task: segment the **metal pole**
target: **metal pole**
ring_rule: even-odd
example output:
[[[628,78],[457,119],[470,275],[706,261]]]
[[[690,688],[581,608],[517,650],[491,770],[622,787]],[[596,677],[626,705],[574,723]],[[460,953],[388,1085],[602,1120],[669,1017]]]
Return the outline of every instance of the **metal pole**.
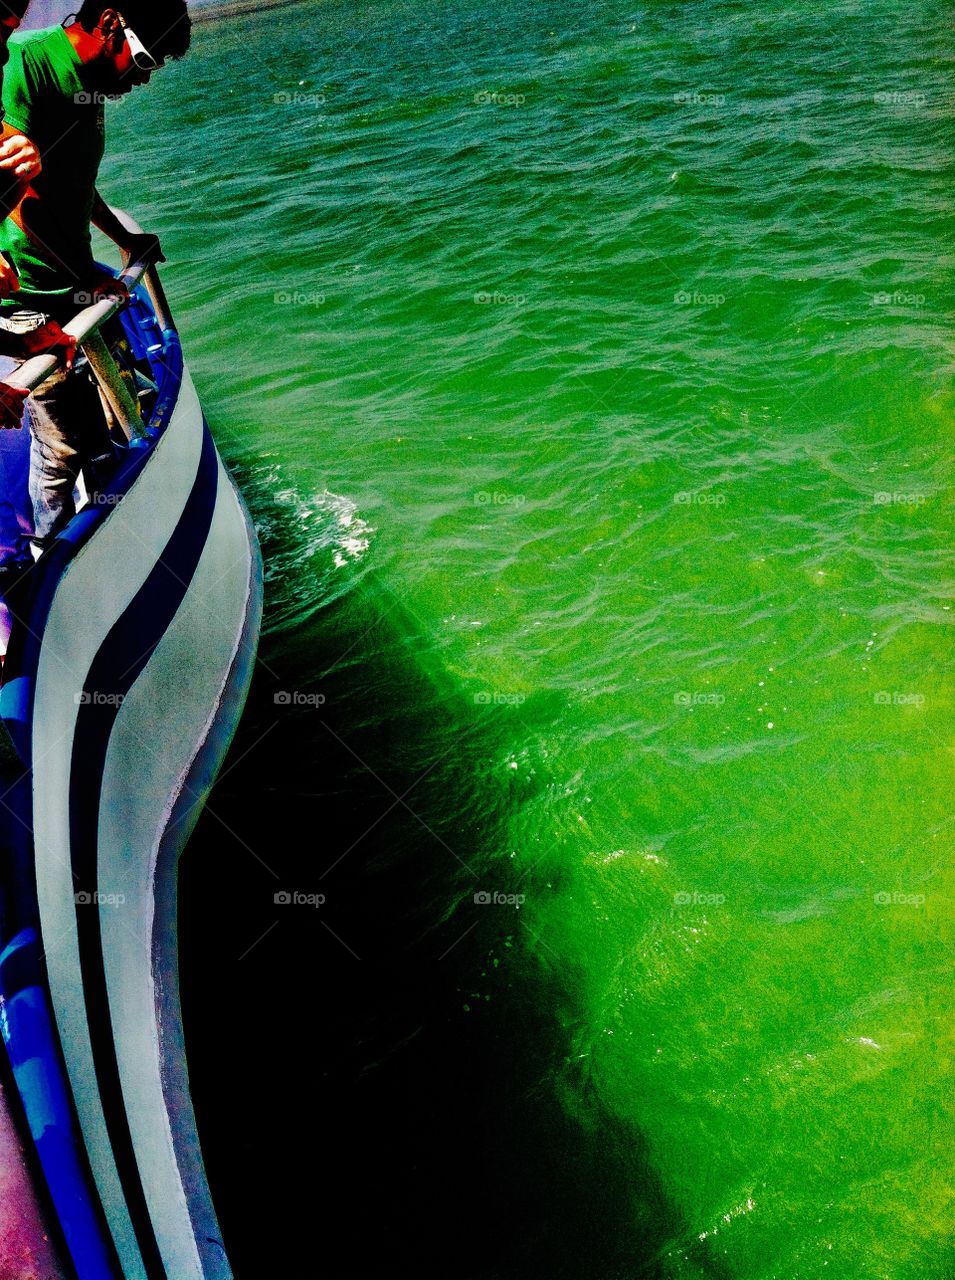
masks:
[[[166,295],[155,266],[151,266],[144,276],[143,281],[155,313],[160,328],[163,332],[170,331],[176,332],[176,327]]]
[[[146,434],[139,404],[131,394],[109,349],[99,331],[89,335],[83,344],[83,349],[114,414],[129,440],[143,438]]]

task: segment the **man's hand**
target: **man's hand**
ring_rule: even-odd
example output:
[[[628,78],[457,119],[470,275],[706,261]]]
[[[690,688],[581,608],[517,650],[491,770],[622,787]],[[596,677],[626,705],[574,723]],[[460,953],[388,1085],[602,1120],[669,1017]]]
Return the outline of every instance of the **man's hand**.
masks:
[[[0,383],[0,430],[21,429],[23,424],[23,410],[25,402],[29,393],[25,390],[14,388],[4,383]]]
[[[120,245],[123,255],[123,264],[126,268],[133,262],[144,261],[151,265],[166,261],[158,236],[151,234],[131,235],[127,233]]]
[[[20,280],[17,272],[4,255],[0,253],[0,299],[6,299],[20,289]]]
[[[40,154],[34,143],[22,135],[15,135],[5,138],[0,146],[0,170],[10,173],[17,179],[25,183],[30,183],[38,177],[42,168]]]
[[[91,292],[95,303],[107,299],[111,300],[116,299],[125,307],[130,302],[131,296],[126,284],[112,276],[108,276],[96,284]]]
[[[63,353],[64,365],[67,370],[71,370],[75,362],[77,347],[77,339],[64,331],[58,322],[50,321],[35,330],[23,335],[24,348],[28,357],[44,354],[54,354]]]

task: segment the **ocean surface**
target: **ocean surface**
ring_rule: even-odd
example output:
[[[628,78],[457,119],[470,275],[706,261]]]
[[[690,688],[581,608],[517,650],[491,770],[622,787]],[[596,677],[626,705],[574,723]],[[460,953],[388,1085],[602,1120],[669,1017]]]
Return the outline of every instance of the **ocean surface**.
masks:
[[[926,3],[600,3],[328,0],[197,26],[192,54],[110,113],[104,192],[164,236],[167,285],[208,415],[262,533],[269,601],[257,679],[233,755],[182,867],[182,978],[197,1108],[224,1236],[239,1278],[353,1280],[399,1274],[473,1280],[952,1280],[955,1066],[952,730],[953,105],[951,35],[942,10]]]

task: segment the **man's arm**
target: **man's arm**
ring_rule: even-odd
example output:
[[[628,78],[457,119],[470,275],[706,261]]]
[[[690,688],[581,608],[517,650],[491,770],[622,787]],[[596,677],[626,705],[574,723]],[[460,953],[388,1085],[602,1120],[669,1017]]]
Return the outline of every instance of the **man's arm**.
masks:
[[[147,234],[133,234],[128,231],[107,205],[98,191],[95,191],[92,215],[92,223],[119,246],[124,256],[124,266],[140,259],[153,263],[165,261],[158,236]]]

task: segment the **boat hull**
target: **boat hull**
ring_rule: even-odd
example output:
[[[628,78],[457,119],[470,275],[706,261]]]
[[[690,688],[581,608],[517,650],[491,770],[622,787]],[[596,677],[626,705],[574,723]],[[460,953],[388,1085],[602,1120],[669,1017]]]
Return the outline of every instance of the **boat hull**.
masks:
[[[33,1002],[42,998],[60,1062],[63,1097],[54,1106],[55,1082],[37,1085],[10,1048],[41,1157],[55,1130],[58,1147],[43,1163],[54,1205],[81,1280],[117,1275],[138,1280],[226,1280],[231,1275],[206,1180],[190,1097],[179,998],[176,931],[177,863],[235,733],[253,670],[262,609],[262,572],[257,540],[242,500],[216,448],[174,335],[166,335],[162,385],[151,437],[132,451],[114,484],[74,521],[36,568],[26,626],[14,629],[0,709],[29,773],[17,791],[19,842],[30,832],[35,873],[35,918],[6,949],[33,958],[16,966],[24,989],[2,983],[9,1007],[29,988]],[[46,1105],[54,1119],[38,1133],[36,1115]]]

